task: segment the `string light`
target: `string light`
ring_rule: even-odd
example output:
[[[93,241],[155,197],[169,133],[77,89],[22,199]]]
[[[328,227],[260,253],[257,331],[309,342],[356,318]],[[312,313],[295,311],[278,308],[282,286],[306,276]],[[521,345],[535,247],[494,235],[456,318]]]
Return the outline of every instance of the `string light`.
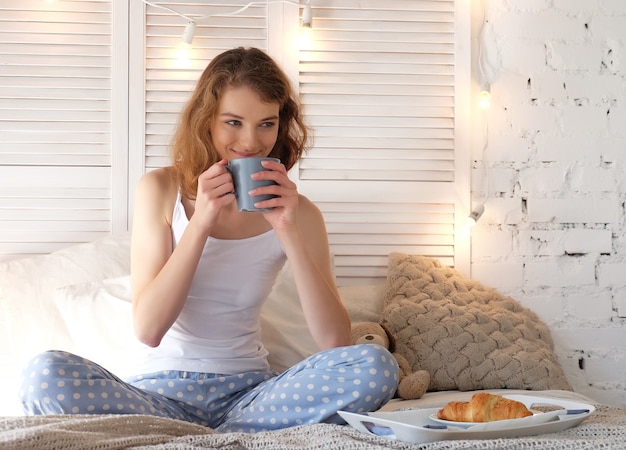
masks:
[[[186,20],[187,22],[181,41],[177,47],[176,52],[176,58],[182,66],[189,63],[189,57],[196,27],[198,22],[213,17],[225,17],[237,15],[244,11],[252,6],[262,5],[266,5],[274,3],[295,3],[297,2],[287,0],[267,1],[256,1],[250,2],[237,10],[230,13],[205,15],[193,17],[183,14],[167,6],[161,5],[148,0],[141,0],[147,5],[165,10]],[[302,27],[310,29],[312,26],[312,16],[311,7],[308,0],[303,9],[303,20]]]
[[[191,44],[195,33],[196,25],[195,21],[189,21],[186,26],[181,40],[176,49],[176,58],[180,66],[186,67],[189,63],[190,59]]]
[[[468,217],[467,222],[470,227],[473,227],[483,215],[485,210],[485,206],[484,203],[480,204],[474,208]]]
[[[312,17],[312,13],[311,6],[308,1],[303,7],[302,16],[302,25],[300,30],[299,45],[299,50],[309,50],[313,48],[313,40]]]
[[[305,5],[303,9],[302,18],[302,26],[305,28],[312,28],[312,15],[311,6],[308,2]]]
[[[487,110],[491,105],[491,87],[490,80],[485,69],[487,62],[483,54],[486,40],[485,35],[485,26],[487,22],[484,3],[484,0],[481,2],[483,15],[481,27],[479,31],[478,48],[478,67],[480,78],[482,84],[481,89],[478,94],[478,106],[483,110]],[[485,187],[483,200],[472,210],[467,219],[468,225],[473,227],[485,212],[485,206],[489,193],[489,172],[487,160],[487,150],[489,142],[488,119],[485,113],[484,120],[484,141],[482,151],[482,162]]]
[[[147,5],[157,8],[165,10],[173,14],[181,17],[189,21],[193,21],[194,20],[190,17],[185,15],[169,7],[163,5],[157,4],[147,0],[143,0],[143,2]]]

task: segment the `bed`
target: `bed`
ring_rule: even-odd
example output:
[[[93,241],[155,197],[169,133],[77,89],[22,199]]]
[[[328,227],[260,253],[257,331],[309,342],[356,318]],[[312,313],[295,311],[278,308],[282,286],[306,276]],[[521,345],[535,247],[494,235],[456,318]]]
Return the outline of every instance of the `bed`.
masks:
[[[258,434],[220,433],[194,424],[142,415],[78,415],[22,417],[17,400],[20,368],[31,355],[51,348],[64,349],[88,357],[123,377],[134,354],[130,315],[129,235],[121,234],[67,247],[53,253],[0,263],[0,325],[2,329],[0,348],[0,448],[41,449],[118,449],[122,448],[165,449],[401,449],[549,449],[626,448],[626,409],[605,405],[572,391],[552,349],[549,330],[532,311],[428,257],[392,253],[389,257],[389,271],[386,283],[340,287],[341,297],[354,323],[368,321],[385,323],[393,332],[398,348],[414,368],[426,370],[432,375],[429,390],[422,398],[410,400],[394,399],[377,414],[399,411],[414,412],[442,406],[453,400],[467,401],[477,390],[507,395],[532,395],[559,401],[593,405],[594,411],[578,424],[560,431],[522,437],[510,436],[486,439],[477,434],[461,440],[449,435],[429,443],[412,442],[382,433],[364,432],[350,425],[317,424]],[[280,371],[316,350],[300,311],[296,292],[288,265],[282,270],[262,313],[263,340],[270,353],[270,365]]]

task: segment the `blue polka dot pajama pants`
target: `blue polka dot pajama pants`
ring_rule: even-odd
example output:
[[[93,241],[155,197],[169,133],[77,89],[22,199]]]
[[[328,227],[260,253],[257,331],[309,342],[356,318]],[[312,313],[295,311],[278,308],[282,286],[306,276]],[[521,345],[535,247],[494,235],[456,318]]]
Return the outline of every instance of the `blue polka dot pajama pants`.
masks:
[[[392,398],[397,388],[399,373],[396,361],[386,349],[378,345],[365,344],[335,348],[317,353],[279,375],[272,372],[254,372],[232,375],[212,374],[171,370],[137,376],[122,380],[95,363],[70,353],[59,351],[45,352],[32,359],[23,373],[20,395],[24,411],[28,414],[145,414],[188,421],[210,427],[222,432],[241,431],[250,433],[318,422],[345,424],[336,411],[366,412],[378,409]]]

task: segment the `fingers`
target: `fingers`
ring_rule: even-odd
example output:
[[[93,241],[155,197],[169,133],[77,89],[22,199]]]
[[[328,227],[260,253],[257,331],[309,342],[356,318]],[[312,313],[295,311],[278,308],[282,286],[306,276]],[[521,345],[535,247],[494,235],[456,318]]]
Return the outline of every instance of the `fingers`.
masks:
[[[256,172],[251,175],[252,179],[257,180],[271,180],[276,182],[277,184],[282,185],[287,187],[289,183],[294,187],[296,185],[289,180],[285,166],[281,163],[273,161],[268,160],[261,162],[262,166],[268,170]]]
[[[267,195],[272,195],[276,197],[268,200],[256,202],[254,207],[263,208],[297,208],[298,196],[297,185],[289,179],[284,165],[271,161],[267,161],[262,164],[270,170],[257,172],[251,175],[254,180],[270,180],[275,182],[276,184],[260,187],[253,189],[248,193],[252,196]]]
[[[226,167],[227,163],[228,165],[228,160],[222,159],[224,160],[219,161],[211,166],[199,175],[198,179],[203,181],[211,179],[217,177],[222,174],[230,173]]]
[[[264,160],[262,161],[261,162],[262,166],[268,169],[286,174],[286,169],[284,165],[282,163],[271,160]]]
[[[266,180],[273,181],[277,184],[257,188],[250,191],[250,195],[259,195],[270,194],[282,196],[286,196],[292,194],[297,194],[296,189],[296,184],[289,179],[284,165],[271,161],[263,161],[262,163],[268,170],[256,172],[251,175],[252,180]]]
[[[198,178],[198,196],[204,195],[210,199],[215,198],[219,198],[232,193],[234,191],[234,187],[232,177],[230,173],[226,168],[227,160],[222,160],[212,166],[201,174]]]

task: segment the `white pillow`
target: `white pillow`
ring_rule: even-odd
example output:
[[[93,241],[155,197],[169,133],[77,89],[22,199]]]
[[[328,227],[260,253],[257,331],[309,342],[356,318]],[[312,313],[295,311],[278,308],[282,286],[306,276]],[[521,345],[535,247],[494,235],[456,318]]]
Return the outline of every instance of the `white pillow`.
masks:
[[[132,320],[132,297],[130,281],[130,275],[108,279],[101,282],[76,284],[56,289],[54,293],[54,300],[73,342],[75,353],[94,361],[122,378],[133,374],[131,368],[137,349],[141,346],[134,336]]]
[[[262,341],[269,353],[268,361],[272,370],[281,372],[320,350],[315,343],[306,323],[293,277],[290,268],[289,262],[286,262],[278,276],[273,288],[262,309],[261,316]]]
[[[384,305],[383,298],[386,291],[386,284],[382,282],[377,284],[343,286],[339,286],[338,290],[342,301],[348,312],[352,323],[365,322],[380,322]]]
[[[0,263],[0,400],[0,415],[13,415],[22,414],[17,400],[20,373],[26,362],[37,353],[51,349],[76,350],[74,343],[53,300],[53,294],[55,289],[66,285],[96,281],[129,273],[129,233],[109,235],[91,242],[73,245],[46,255],[39,255],[12,260]]]
[[[56,288],[72,284],[96,281],[129,273],[129,235],[108,236],[88,243],[74,245],[49,254],[13,260],[0,264],[0,302],[4,305],[0,311],[4,319],[0,319],[4,335],[0,342],[0,352],[15,353],[22,360],[27,359],[39,352],[53,348],[68,350],[71,346],[71,340],[53,301],[53,293]]]

